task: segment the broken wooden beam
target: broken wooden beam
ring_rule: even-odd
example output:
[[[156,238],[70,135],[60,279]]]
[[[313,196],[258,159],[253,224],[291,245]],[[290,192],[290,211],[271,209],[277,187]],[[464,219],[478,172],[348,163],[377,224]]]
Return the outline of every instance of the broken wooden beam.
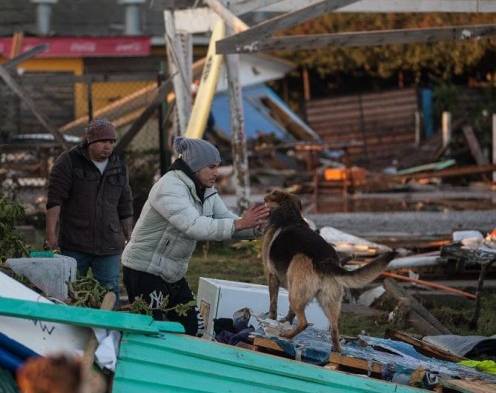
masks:
[[[425,342],[412,336],[411,334],[397,330],[387,329],[384,337],[396,340],[405,342],[415,347],[417,351],[427,356],[434,357],[436,358],[453,362],[458,362],[467,359],[465,358],[449,352],[439,347],[427,342]]]
[[[482,291],[485,277],[487,270],[489,270],[494,261],[492,261],[486,264],[482,264],[479,276],[477,289],[476,292],[476,301],[474,309],[474,313],[472,318],[470,322],[470,327],[475,330],[477,327],[480,314],[481,302]]]
[[[472,127],[467,125],[462,128],[464,135],[469,147],[469,149],[477,165],[484,165],[488,164],[488,160],[483,153],[479,142]]]
[[[296,10],[270,19],[252,27],[245,31],[234,35],[219,41],[218,42],[216,48],[218,54],[240,53],[244,52],[247,53],[259,51],[264,42],[273,39],[269,38],[273,33],[290,28],[321,15],[328,13],[336,9],[356,2],[358,0],[325,0]]]
[[[420,318],[425,320],[429,324],[431,325],[441,333],[444,334],[451,334],[451,332],[421,304],[414,298],[410,295],[399,285],[391,278],[386,278],[384,281],[384,287],[388,293],[400,302],[404,302],[406,298],[412,311],[414,311]]]

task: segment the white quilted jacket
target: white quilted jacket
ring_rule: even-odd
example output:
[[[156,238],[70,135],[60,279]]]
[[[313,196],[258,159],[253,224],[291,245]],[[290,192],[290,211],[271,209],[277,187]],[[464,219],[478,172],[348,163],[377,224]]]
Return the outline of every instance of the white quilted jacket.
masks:
[[[229,211],[215,189],[210,187],[206,190],[203,204],[197,195],[194,183],[185,173],[179,170],[168,172],[153,186],[133,231],[131,237],[122,254],[122,263],[129,268],[157,275],[163,278],[166,282],[173,283],[183,278],[187,270],[190,258],[196,246],[196,242],[201,240],[205,241],[210,240],[220,241],[234,238],[253,238],[256,232],[252,230],[239,231],[235,233],[234,221],[239,217]]]

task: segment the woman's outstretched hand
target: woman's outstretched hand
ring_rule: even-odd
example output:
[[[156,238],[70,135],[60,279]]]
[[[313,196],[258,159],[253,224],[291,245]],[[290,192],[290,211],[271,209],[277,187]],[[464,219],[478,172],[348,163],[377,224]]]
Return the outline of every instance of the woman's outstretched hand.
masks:
[[[263,204],[255,204],[246,210],[241,218],[235,221],[235,229],[238,230],[248,229],[262,226],[265,224],[270,212],[269,208]]]

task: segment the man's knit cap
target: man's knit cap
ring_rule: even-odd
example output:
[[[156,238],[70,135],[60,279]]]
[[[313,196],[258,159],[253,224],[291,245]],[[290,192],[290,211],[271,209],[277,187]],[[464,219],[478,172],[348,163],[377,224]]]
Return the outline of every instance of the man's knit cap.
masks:
[[[174,139],[174,148],[180,156],[193,172],[196,172],[205,167],[212,165],[216,165],[220,164],[221,160],[220,154],[217,148],[209,142],[201,139],[192,139],[179,136]]]
[[[86,138],[88,145],[95,142],[106,140],[116,140],[117,138],[116,132],[115,128],[111,122],[106,119],[95,119],[90,122],[86,130]]]

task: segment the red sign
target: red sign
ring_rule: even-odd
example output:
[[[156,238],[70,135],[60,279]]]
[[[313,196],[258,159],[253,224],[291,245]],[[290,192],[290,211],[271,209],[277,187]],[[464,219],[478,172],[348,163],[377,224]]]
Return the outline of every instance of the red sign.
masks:
[[[48,44],[48,49],[44,52],[36,57],[135,57],[146,56],[150,54],[150,37],[53,37],[47,38],[27,37],[22,40],[21,53],[41,44]],[[12,38],[0,38],[0,56],[9,57],[12,43]]]

